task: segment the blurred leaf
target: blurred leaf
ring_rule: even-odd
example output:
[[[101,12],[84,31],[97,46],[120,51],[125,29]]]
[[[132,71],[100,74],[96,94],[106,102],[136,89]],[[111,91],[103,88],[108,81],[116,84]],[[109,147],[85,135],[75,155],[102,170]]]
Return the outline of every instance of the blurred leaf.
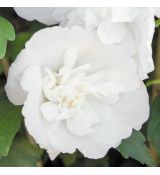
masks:
[[[79,164],[80,167],[108,167],[109,166],[107,157],[106,157],[99,159],[92,159],[84,158],[83,156],[83,161],[84,161],[82,164],[82,160],[78,160],[80,161],[76,164]]]
[[[23,32],[18,34],[17,33],[15,41],[11,43],[8,44],[7,54],[7,58],[8,57],[12,59],[11,61],[15,61],[14,60],[17,56],[19,53],[25,46],[26,41],[28,41],[32,35],[34,33],[30,32]]]
[[[10,146],[15,135],[20,128],[21,122],[21,110],[20,108],[13,105],[1,95],[0,100],[0,156],[6,156],[8,153]]]
[[[157,19],[155,22],[155,26],[158,27],[160,26],[160,19]]]
[[[157,80],[148,80],[146,83],[146,87],[149,87],[153,85],[160,85],[160,79],[155,79]]]
[[[64,166],[69,166],[73,165],[76,161],[78,157],[78,153],[76,152],[72,154],[63,154],[62,157],[63,163],[66,165]]]
[[[155,150],[159,157],[159,161],[160,159],[160,95],[158,95],[153,102],[151,106],[151,108],[150,117],[148,123],[147,134],[148,142],[149,140],[150,144]]]
[[[44,28],[46,28],[46,25],[41,23],[37,21],[29,21],[28,24],[29,26],[28,31],[32,33],[34,33]]]
[[[106,155],[104,158],[98,159],[92,159],[86,158],[78,151],[74,152],[76,153],[70,154],[62,154],[60,157],[64,164],[64,166],[69,167],[69,166],[74,167],[107,167],[109,166],[108,162],[108,158]]]
[[[38,146],[34,145],[29,143],[28,140],[20,136],[17,136],[14,140],[11,146],[9,153],[7,157],[2,157],[0,160],[0,167],[30,167],[37,166],[38,161],[42,160],[41,159],[42,152],[39,148]]]
[[[12,41],[15,39],[15,34],[13,25],[7,20],[4,18],[0,16],[0,58],[3,58],[5,54],[6,50],[7,42],[7,40]]]
[[[2,37],[1,36],[0,34],[0,59],[4,57],[6,51],[7,41],[7,40]]]
[[[149,166],[155,166],[155,164],[154,160],[153,160],[149,150],[145,143],[145,138],[141,132],[137,131],[134,130],[131,136],[127,139],[123,140],[121,144],[117,149],[125,158],[129,158],[130,157],[140,162]]]

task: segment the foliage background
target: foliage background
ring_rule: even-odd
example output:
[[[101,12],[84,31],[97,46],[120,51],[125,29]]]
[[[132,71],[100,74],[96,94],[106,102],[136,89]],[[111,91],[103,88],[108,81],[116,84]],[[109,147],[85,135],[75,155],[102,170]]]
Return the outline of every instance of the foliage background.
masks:
[[[71,155],[67,154],[61,154],[53,161],[51,161],[45,151],[41,149],[35,143],[32,137],[27,132],[25,128],[23,118],[21,115],[21,107],[14,106],[8,101],[4,90],[8,69],[11,63],[13,62],[17,55],[24,46],[26,41],[38,30],[46,27],[46,26],[36,21],[30,22],[18,17],[12,8],[0,8],[0,15],[12,23],[13,24],[16,36],[14,41],[8,42],[5,56],[0,61],[0,167],[17,167],[32,166],[61,167],[65,166],[82,167],[115,167],[156,166],[160,166],[160,94],[160,31],[158,27],[159,21],[156,19],[157,28],[155,29],[155,33],[153,41],[153,56],[156,68],[154,72],[150,74],[149,79],[145,82],[149,92],[151,107],[151,112],[149,121],[145,123],[140,133],[135,131],[134,131],[131,137],[123,141],[121,145],[116,149],[111,149],[107,155],[103,159],[95,160],[84,158],[78,151]],[[6,32],[2,30],[2,22],[0,19],[0,38],[5,36]],[[5,41],[0,39],[0,49],[5,46]],[[6,40],[13,40],[13,38],[6,38]]]

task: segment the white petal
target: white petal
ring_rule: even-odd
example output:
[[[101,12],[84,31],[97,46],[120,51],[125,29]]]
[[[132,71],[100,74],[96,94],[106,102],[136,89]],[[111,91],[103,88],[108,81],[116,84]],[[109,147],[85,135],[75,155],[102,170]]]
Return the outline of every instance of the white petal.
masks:
[[[48,126],[47,129],[47,134],[49,141],[49,142],[52,146],[60,151],[60,152],[65,153],[71,153],[75,152],[76,148],[78,145],[78,143],[76,141],[76,137],[72,137],[74,136],[70,134],[66,128],[65,123],[62,121],[55,130],[55,127],[53,130],[51,126]]]
[[[45,148],[49,152],[52,159],[56,157],[58,155],[59,151],[50,145],[48,139],[46,129],[45,122],[39,109],[39,106],[45,101],[42,90],[42,84],[41,70],[39,66],[32,66],[26,70],[22,77],[21,83],[23,88],[28,92],[27,98],[23,107],[22,112],[25,118],[25,124],[30,134],[34,137],[35,141],[39,144],[41,148]],[[51,151],[52,149],[52,153]]]
[[[103,43],[104,42],[106,44],[112,44],[121,42],[124,37],[126,32],[126,28],[125,24],[113,23],[112,22],[108,20],[105,20],[101,22],[98,27],[97,32],[97,33]]]
[[[78,113],[75,113],[75,116],[68,120],[67,121],[67,127],[69,130],[73,135],[82,136],[87,135],[92,131],[91,127],[96,124],[100,122],[99,121],[98,117],[95,112],[94,109],[92,109],[90,105],[86,103],[87,104],[83,104]]]
[[[51,122],[55,120],[57,117],[58,119],[59,114],[58,110],[58,106],[51,102],[45,102],[47,103],[43,103],[40,107],[41,112],[42,112],[44,118],[49,121]]]
[[[60,153],[59,151],[54,148],[51,148],[47,150],[47,154],[48,153],[51,160],[53,161]]]
[[[131,7],[127,8],[127,7],[124,8],[120,7],[122,8],[117,7],[113,7],[115,8],[112,8],[112,18],[113,22],[131,22],[133,21],[135,17],[137,17],[140,11],[140,8],[136,8],[132,7],[131,9]]]
[[[113,105],[108,105],[108,103],[103,102],[99,102],[97,101],[92,98],[88,101],[96,113],[100,120],[101,121],[99,125],[98,124],[93,127],[93,131],[90,135],[89,137],[92,141],[93,139],[96,144],[97,140],[99,142],[103,145],[113,145],[110,147],[117,145],[117,143],[120,143],[121,139],[129,137],[132,131],[132,128],[119,120],[117,116],[116,118],[114,115],[114,112],[112,106]],[[106,149],[107,151],[107,146]]]
[[[23,90],[22,89],[20,85],[21,74],[24,73],[21,70],[21,68],[24,66],[20,64],[16,64],[15,62],[13,63],[12,63],[9,69],[8,75],[7,82],[5,86],[5,88],[6,94],[9,99],[13,104],[18,105],[22,105],[24,102],[26,98],[26,92]],[[25,57],[25,53],[24,51],[20,51],[22,52],[18,55],[17,59],[23,58],[24,55]]]
[[[111,70],[104,70],[97,72],[87,76],[86,78],[86,82],[88,80],[89,82],[93,82],[96,83],[94,82],[104,83],[108,81],[120,81],[120,75],[117,71]]]
[[[140,88],[134,92],[127,93],[122,95],[119,101],[116,105],[113,105],[111,116],[107,121],[102,123],[102,125],[97,126],[95,130],[92,135],[92,138],[103,143],[103,142],[109,145],[116,146],[118,146],[122,138],[124,139],[130,136],[133,128],[137,130],[141,128],[143,123],[148,119],[149,115],[149,110],[148,95],[146,91],[146,89],[143,84],[142,84]],[[94,110],[95,108],[98,112],[98,108],[95,107]],[[107,116],[107,112],[103,114]]]
[[[56,8],[52,7],[16,7],[14,8],[17,14],[23,18],[30,21],[35,20],[36,20],[43,23],[47,25],[57,24],[59,22],[57,21],[53,18],[52,14]]]
[[[87,121],[87,118],[85,118],[82,120],[83,119],[78,119],[78,117],[73,117],[72,119],[68,119],[67,122],[67,126],[68,130],[72,133],[71,134],[78,136],[82,136],[87,135],[92,131],[90,128],[91,126],[90,121]]]
[[[71,69],[74,68],[75,64],[77,60],[77,49],[75,48],[71,48],[67,50],[66,50],[64,54],[64,66]]]
[[[155,17],[156,15],[159,19],[160,17],[160,7],[156,7],[155,10]]]
[[[100,18],[94,11],[93,8],[85,8],[84,16],[85,24],[86,29],[87,28],[96,29],[96,28],[98,25],[101,19]]]
[[[66,22],[67,18],[67,17],[74,8],[72,7],[58,7],[53,9],[55,10],[52,12],[52,15],[56,21],[63,23]]]
[[[48,144],[47,135],[46,136],[45,126],[43,123],[43,119],[40,112],[39,107],[44,101],[44,96],[43,96],[41,80],[40,67],[35,66],[27,69],[23,75],[21,83],[24,90],[28,92],[30,92],[29,93],[26,100],[22,110],[22,112],[25,118],[25,123],[27,128],[29,132],[41,146],[46,148]],[[36,78],[36,79],[34,78],[35,76]]]
[[[146,88],[143,83],[142,83],[139,89],[138,89],[134,92],[127,93],[121,96],[121,98],[118,104],[116,104],[113,111],[114,111],[114,115],[116,115],[119,120],[120,120],[127,125],[129,125],[133,128],[137,130],[139,130],[144,122],[148,119],[149,115],[149,101],[148,94]]]
[[[80,149],[80,151],[84,156],[85,157],[92,159],[99,159],[104,157],[107,153],[111,146],[100,142],[94,141],[96,140],[85,138],[87,139],[83,139],[85,140],[85,144],[78,148],[79,151]]]
[[[140,14],[133,23],[130,24],[130,28],[133,33],[134,37],[135,35],[135,40],[137,47],[137,54],[134,58],[136,62],[138,70],[138,73],[140,77],[142,80],[148,78],[147,74],[155,69],[154,68],[154,67],[152,55],[152,49],[151,47],[153,36],[155,26],[154,15],[154,9],[152,8],[144,8],[142,9]]]
[[[84,19],[86,18],[84,16],[85,12],[85,8],[81,7],[77,8],[78,7],[74,8],[66,15],[66,17],[67,19],[63,21],[63,19],[60,25],[64,27],[66,27],[79,26],[84,27],[85,23]]]
[[[98,72],[101,70],[106,70],[104,71],[110,70],[118,72],[120,76],[121,81],[124,85],[125,91],[131,91],[137,89],[139,86],[139,78],[136,74],[137,68],[134,60],[128,55],[130,54],[125,52],[126,48],[120,45],[111,45],[107,46],[103,44],[97,39],[96,41],[95,39],[94,45],[92,45],[90,49],[88,49],[86,54],[80,57],[81,58],[77,60],[77,65],[81,65],[87,63],[85,62],[91,63],[91,65],[92,69],[89,72],[89,74],[93,73]]]
[[[114,146],[118,144],[116,143],[120,143],[121,140],[127,138],[131,135],[132,131],[132,128],[130,126],[126,125],[118,119],[116,117],[116,119],[112,116],[114,118],[112,118],[105,123],[103,123],[95,128],[95,133],[94,131],[90,137],[94,140],[98,142],[100,142],[104,144],[111,145],[113,146],[111,147],[116,147]]]

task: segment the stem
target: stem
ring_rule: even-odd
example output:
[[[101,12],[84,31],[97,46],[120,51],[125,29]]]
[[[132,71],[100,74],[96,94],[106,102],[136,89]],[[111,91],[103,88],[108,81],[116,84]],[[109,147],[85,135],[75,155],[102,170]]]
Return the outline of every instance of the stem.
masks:
[[[155,79],[157,80],[151,80],[147,82],[146,83],[146,87],[149,87],[153,85],[160,85],[160,79]]]
[[[153,79],[152,84],[153,85],[152,88],[151,100],[152,102],[155,98],[160,92],[160,83],[159,85],[160,81],[159,83],[160,79],[160,30],[158,30],[157,36],[156,47],[155,56],[155,60],[154,62],[155,68],[153,76],[154,81]],[[151,154],[153,158],[157,164],[158,166],[159,162],[159,158],[156,150],[150,142],[149,145],[149,146]]]
[[[160,79],[160,30],[158,30],[157,40],[156,45],[155,62],[155,67],[154,76],[153,74],[155,80],[156,79]],[[160,86],[156,84],[154,84],[152,88],[152,102],[156,96],[157,96],[160,91]]]
[[[7,58],[2,58],[4,59],[0,59],[0,63],[2,66],[3,71],[6,77],[8,76],[8,71],[10,66],[9,62]]]
[[[157,165],[159,164],[159,160],[158,155],[156,149],[151,145],[153,144],[149,143],[150,152],[154,161],[155,161]]]

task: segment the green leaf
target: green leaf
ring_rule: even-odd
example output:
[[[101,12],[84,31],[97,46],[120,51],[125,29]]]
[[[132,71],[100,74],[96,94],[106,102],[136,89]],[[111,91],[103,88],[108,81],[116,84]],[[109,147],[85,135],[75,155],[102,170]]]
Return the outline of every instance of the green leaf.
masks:
[[[0,160],[0,167],[32,167],[37,166],[37,162],[39,162],[41,160],[42,152],[37,146],[32,144],[28,142],[29,141],[21,136],[17,136],[14,140],[11,146],[8,156],[4,157],[3,156]]]
[[[7,40],[2,37],[1,36],[0,34],[0,58],[4,57],[6,50],[7,44]]]
[[[26,41],[28,41],[33,34],[32,32],[23,32],[18,34],[17,33],[15,41],[8,44],[7,54],[6,52],[7,57],[11,58],[12,60],[10,61],[14,61],[14,60],[17,56],[19,53],[25,46]]]
[[[13,25],[7,20],[4,18],[0,16],[0,58],[3,58],[5,54],[6,50],[7,42],[7,40],[12,41],[15,39],[15,34]]]
[[[147,137],[150,144],[155,150],[158,155],[160,161],[160,95],[158,95],[153,102],[151,106],[150,119],[149,117],[147,132]]]
[[[153,160],[149,150],[145,143],[145,138],[141,132],[137,131],[134,130],[131,136],[127,139],[123,140],[121,144],[117,149],[125,158],[129,158],[130,157],[140,162],[149,166],[155,166],[155,164],[154,160]]]
[[[17,107],[13,105],[6,99],[1,94],[0,101],[0,136],[0,156],[6,156],[8,153],[10,146],[15,135],[20,128],[21,124],[21,111],[20,107]]]
[[[160,26],[160,19],[157,19],[155,22],[155,26],[158,27]]]

